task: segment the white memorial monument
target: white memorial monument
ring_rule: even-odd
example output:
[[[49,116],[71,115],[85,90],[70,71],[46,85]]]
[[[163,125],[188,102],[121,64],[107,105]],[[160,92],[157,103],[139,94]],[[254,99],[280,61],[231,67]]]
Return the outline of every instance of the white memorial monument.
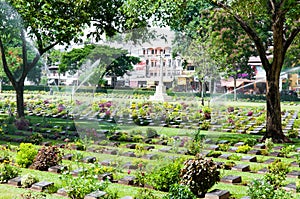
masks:
[[[150,100],[153,101],[162,101],[160,102],[171,101],[172,99],[172,97],[167,95],[166,90],[166,86],[164,86],[163,81],[163,61],[162,52],[161,50],[160,57],[160,76],[159,83],[156,87],[156,90],[154,95],[152,96],[150,96]]]

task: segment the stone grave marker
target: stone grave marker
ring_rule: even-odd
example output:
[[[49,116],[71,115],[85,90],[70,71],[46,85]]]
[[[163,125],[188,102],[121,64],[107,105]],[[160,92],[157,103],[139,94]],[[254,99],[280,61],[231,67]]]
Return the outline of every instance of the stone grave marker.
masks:
[[[241,161],[252,162],[257,162],[257,158],[254,156],[243,156],[241,159]]]
[[[67,167],[62,165],[55,165],[57,166],[53,166],[49,168],[48,169],[49,172],[58,173],[58,174],[67,169]]]
[[[67,160],[72,160],[73,156],[73,154],[67,154],[63,156],[62,159]]]
[[[87,170],[85,169],[79,168],[70,172],[72,174],[70,175],[77,176],[81,173]]]
[[[249,134],[254,135],[260,134],[259,133],[259,131],[255,130],[251,131],[249,131]]]
[[[273,150],[280,150],[284,147],[282,146],[277,146],[273,147]]]
[[[144,150],[150,151],[149,150],[156,148],[153,146],[146,146],[145,145]]]
[[[91,192],[93,193],[88,194],[83,198],[85,199],[99,199],[104,197],[107,193],[106,192],[97,190],[98,191]]]
[[[19,187],[21,187],[21,177],[19,176],[17,177],[16,177],[12,179],[8,180],[8,184],[13,185]]]
[[[287,173],[287,177],[298,178],[300,177],[300,171],[292,170],[294,171],[289,171],[291,172]]]
[[[234,166],[233,165],[232,170],[233,170],[245,172],[249,172],[250,170],[250,166],[249,165],[239,164]]]
[[[108,180],[112,182],[114,180],[113,177],[112,173],[105,173],[98,176],[99,181],[100,180],[104,180],[102,181]]]
[[[299,167],[299,163],[295,161],[293,161],[292,163],[291,161],[291,166]]]
[[[239,148],[235,147],[230,147],[228,150],[228,152],[237,152],[235,151]]]
[[[142,158],[150,160],[158,159],[158,155],[156,154],[146,154],[142,156]]]
[[[240,199],[251,199],[250,196],[245,196]]]
[[[133,185],[134,183],[135,177],[133,176],[126,176],[122,178],[118,181],[118,183],[126,185]]]
[[[234,147],[237,147],[245,145],[245,143],[243,142],[238,142],[234,144]]]
[[[136,157],[135,153],[130,151],[122,153],[122,156],[131,157]]]
[[[167,153],[171,151],[171,147],[166,147],[159,149],[159,151]]]
[[[106,149],[108,150],[104,150],[103,153],[106,154],[113,155],[117,155],[118,154],[118,150],[114,149]]]
[[[273,151],[275,152],[271,152],[269,155],[269,156],[280,157],[281,155],[281,153],[279,152]]]
[[[34,183],[31,188],[31,189],[39,191],[43,191],[47,189],[49,187],[55,184],[52,182],[42,181],[40,182]]]
[[[96,162],[96,157],[90,156],[88,156],[81,159],[81,161],[85,163],[92,163]]]
[[[87,148],[86,151],[91,152],[96,152],[96,149],[93,147],[89,148]]]
[[[67,197],[68,195],[68,194],[64,188],[59,188],[61,189],[58,189],[56,194]]]
[[[136,148],[136,144],[132,143],[134,144],[128,144],[127,143],[126,148],[132,149],[135,149]]]
[[[225,159],[229,159],[229,157],[233,155],[230,154],[223,154],[221,155],[217,158]]]
[[[121,199],[135,199],[131,196],[124,196],[126,197],[122,197]]]
[[[294,182],[290,183],[283,187],[283,189],[287,191],[291,191],[295,193],[296,193],[297,187],[296,188],[296,184],[297,183]]]
[[[228,144],[230,142],[227,140],[222,140],[218,141],[218,144]]]
[[[114,161],[109,160],[104,160],[99,163],[103,166],[118,166],[114,163],[112,162]]]
[[[120,142],[111,142],[107,144],[109,145],[107,146],[116,147],[120,146]]]
[[[264,144],[260,143],[262,144],[257,144],[254,146],[253,147],[253,148],[258,149],[265,149],[266,148],[265,144]]]
[[[276,159],[275,158],[271,158],[269,159],[265,161],[264,160],[264,164],[269,164],[273,163]]]
[[[247,154],[260,155],[261,155],[261,150],[253,149],[254,150],[250,150]]]
[[[123,168],[128,169],[133,169],[134,170],[138,168],[138,166],[131,163],[132,162],[128,162],[124,164],[123,167]]]
[[[205,199],[228,199],[230,195],[229,191],[225,190],[213,189],[215,190],[213,190],[210,192],[205,194]]]
[[[219,181],[226,183],[234,183],[232,184],[237,183],[241,183],[242,179],[241,180],[241,176],[227,175],[229,176],[225,176]]]
[[[259,170],[258,169],[257,173],[262,174],[264,174],[268,172],[268,169],[267,168],[263,168]]]
[[[215,150],[215,151],[219,149],[219,146],[217,145],[210,145],[206,148],[209,150]]]

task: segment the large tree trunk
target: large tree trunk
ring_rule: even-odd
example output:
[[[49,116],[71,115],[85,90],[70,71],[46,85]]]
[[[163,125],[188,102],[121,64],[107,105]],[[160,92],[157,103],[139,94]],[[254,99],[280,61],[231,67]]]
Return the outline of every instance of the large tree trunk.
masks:
[[[267,91],[266,96],[267,108],[266,133],[262,139],[271,138],[275,142],[280,143],[287,142],[291,142],[291,140],[285,136],[282,130],[281,112],[280,99],[279,82],[281,70],[283,65],[285,52],[284,53],[283,30],[283,19],[275,21],[272,28],[273,30],[273,39],[274,43],[273,58],[272,64],[266,67],[265,67],[267,79]]]
[[[25,116],[25,114],[24,109],[25,111],[24,102],[24,82],[17,82],[15,89],[16,93],[17,106],[17,110],[18,118],[24,118]]]
[[[279,82],[279,76],[277,76],[274,72],[270,71],[270,73],[267,77],[267,90],[266,97],[267,111],[266,128],[266,132],[263,138],[264,141],[267,138],[272,138],[273,141],[277,143],[287,142],[291,142],[290,141],[284,134],[282,130],[281,113],[280,101]]]

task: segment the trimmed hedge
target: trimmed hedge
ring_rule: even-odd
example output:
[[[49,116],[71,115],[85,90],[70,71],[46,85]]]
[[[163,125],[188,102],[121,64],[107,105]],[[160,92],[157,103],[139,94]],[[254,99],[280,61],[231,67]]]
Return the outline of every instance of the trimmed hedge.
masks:
[[[134,94],[150,96],[155,94],[155,89],[150,89],[142,88],[136,89],[124,88],[120,88],[114,89],[110,87],[99,87],[97,88],[85,86],[76,90],[76,92],[97,93],[101,93],[130,94]],[[265,101],[266,99],[265,95],[238,94],[237,95],[237,100],[254,101]],[[168,96],[187,97],[201,97],[201,92],[196,93],[188,92],[179,92],[167,91]],[[50,86],[40,85],[41,86],[31,85],[27,85],[23,87],[25,91],[41,91],[50,92]],[[223,99],[224,98],[228,100],[234,100],[234,94],[224,94],[220,93],[211,95],[209,93],[205,93],[204,96],[206,98],[210,98],[210,97]],[[53,91],[68,92],[72,92],[73,88],[72,86],[52,86]],[[300,101],[300,98],[292,95],[281,95],[281,101]],[[15,89],[11,86],[7,85],[3,85],[2,88],[3,91],[11,91]]]

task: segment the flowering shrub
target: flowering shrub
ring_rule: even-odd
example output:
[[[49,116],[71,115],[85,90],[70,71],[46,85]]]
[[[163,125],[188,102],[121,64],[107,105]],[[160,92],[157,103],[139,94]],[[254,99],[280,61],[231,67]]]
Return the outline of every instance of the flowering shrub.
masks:
[[[62,160],[62,158],[60,150],[55,146],[47,146],[49,147],[43,146],[39,151],[33,162],[33,164],[29,167],[31,168],[44,171],[47,171],[50,167],[58,165]]]
[[[31,186],[33,184],[37,182],[38,182],[38,178],[31,174],[27,174],[21,177],[21,184],[23,188],[27,188]]]
[[[0,183],[4,183],[13,178],[17,177],[19,175],[20,171],[18,168],[14,167],[13,166],[8,163],[10,162],[5,161],[4,162],[0,164]]]

